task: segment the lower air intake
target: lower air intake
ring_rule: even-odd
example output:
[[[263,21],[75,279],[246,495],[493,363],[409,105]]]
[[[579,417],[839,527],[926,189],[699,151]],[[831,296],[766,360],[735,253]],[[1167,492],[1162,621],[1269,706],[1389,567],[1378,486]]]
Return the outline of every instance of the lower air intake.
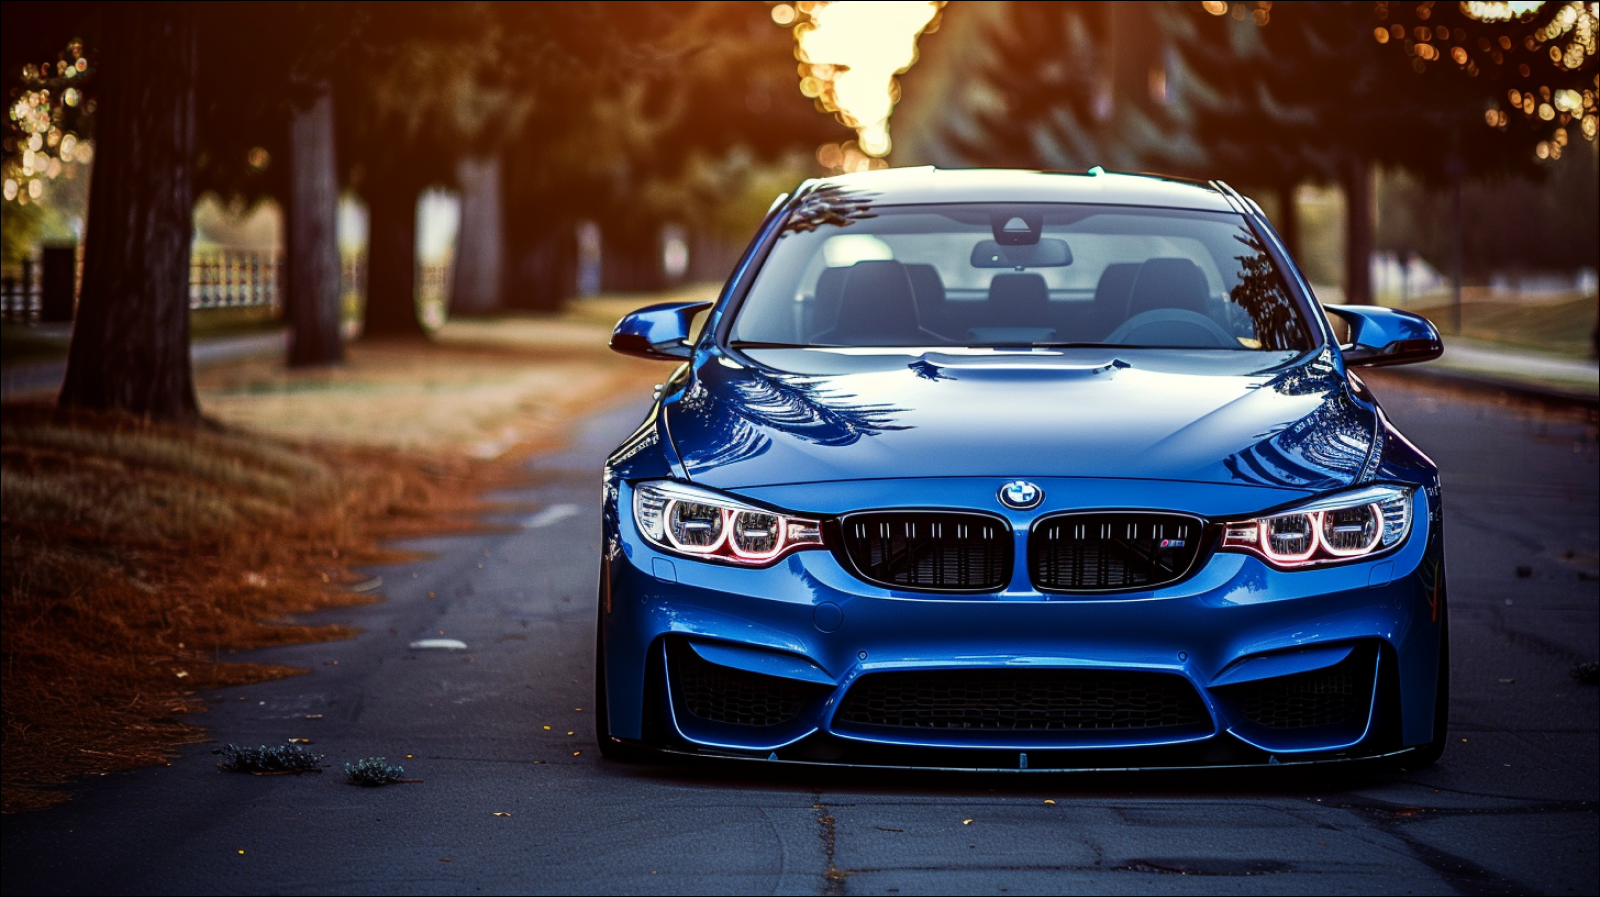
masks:
[[[669,645],[669,657],[674,695],[680,707],[696,718],[713,722],[752,726],[774,726],[789,722],[799,716],[807,699],[816,691],[815,687],[797,681],[747,672],[711,663],[703,659],[688,645],[674,640]]]
[[[1363,646],[1338,664],[1324,669],[1219,688],[1227,694],[1251,723],[1271,729],[1297,729],[1342,724],[1366,715],[1373,686],[1373,649]]]
[[[916,729],[1022,731],[1126,730],[1194,726],[1210,719],[1195,689],[1181,676],[1159,673],[1088,670],[951,670],[867,674],[849,690],[836,719],[860,725]]]

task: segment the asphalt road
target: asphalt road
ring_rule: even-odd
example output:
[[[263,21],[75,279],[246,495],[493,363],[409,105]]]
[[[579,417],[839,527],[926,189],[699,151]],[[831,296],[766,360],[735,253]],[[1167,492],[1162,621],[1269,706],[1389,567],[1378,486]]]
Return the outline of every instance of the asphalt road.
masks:
[[[529,503],[512,533],[417,542],[438,555],[427,562],[384,569],[386,603],[321,615],[366,629],[357,641],[273,649],[253,658],[308,667],[310,675],[220,692],[204,722],[217,743],[272,744],[308,736],[333,766],[323,775],[260,777],[217,772],[210,745],[194,745],[169,767],[108,776],[78,788],[72,803],[4,820],[3,893],[116,894],[598,892],[639,893],[1596,893],[1600,691],[1569,678],[1574,663],[1598,659],[1596,428],[1580,420],[1385,382],[1378,387],[1394,420],[1444,469],[1454,636],[1451,744],[1438,767],[1406,775],[1343,774],[977,775],[778,769],[759,764],[640,767],[601,762],[593,745],[590,706],[600,458],[637,420],[638,405],[588,420],[569,451],[537,461],[538,486],[506,497]],[[422,782],[368,790],[343,783],[343,762],[383,755]],[[462,640],[466,650],[410,649],[422,638]]]

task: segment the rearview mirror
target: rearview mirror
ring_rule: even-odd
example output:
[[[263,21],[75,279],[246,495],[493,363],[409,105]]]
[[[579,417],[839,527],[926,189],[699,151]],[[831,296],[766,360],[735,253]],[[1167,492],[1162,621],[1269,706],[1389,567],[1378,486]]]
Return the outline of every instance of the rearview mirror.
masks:
[[[1074,259],[1066,241],[1052,238],[1041,238],[1036,243],[1019,245],[1006,245],[993,240],[984,240],[977,243],[972,250],[970,264],[976,268],[1030,268],[1070,266]]]
[[[676,302],[656,305],[637,310],[623,317],[615,327],[609,346],[613,350],[623,354],[653,359],[680,360],[689,358],[694,350],[687,342],[695,315],[711,307],[711,303],[699,302]]]
[[[1340,347],[1345,363],[1351,366],[1387,366],[1422,362],[1439,358],[1443,351],[1442,340],[1437,329],[1430,321],[1413,313],[1372,306],[1326,305],[1326,311],[1337,316],[1349,325],[1349,342]]]

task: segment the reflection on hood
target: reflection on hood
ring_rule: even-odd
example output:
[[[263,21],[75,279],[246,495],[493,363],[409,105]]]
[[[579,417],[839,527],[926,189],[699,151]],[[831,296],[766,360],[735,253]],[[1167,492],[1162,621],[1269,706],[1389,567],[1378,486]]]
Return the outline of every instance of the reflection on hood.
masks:
[[[894,423],[897,407],[861,403],[856,396],[826,387],[818,377],[748,370],[721,390],[708,390],[703,379],[697,378],[678,407],[718,437],[679,448],[684,461],[692,467],[729,464],[762,454],[770,446],[773,433],[790,436],[819,446],[849,446],[864,437],[907,427]]]
[[[1197,352],[1132,353],[1108,350],[1051,358],[1010,355],[959,357],[931,353],[918,357],[785,350],[763,354],[760,367],[718,357],[699,364],[683,394],[665,406],[671,437],[690,478],[716,489],[792,483],[934,477],[1085,477],[1172,480],[1320,491],[1358,482],[1373,453],[1376,414],[1356,398],[1326,356],[1284,369],[1248,352],[1225,357]]]
[[[1253,484],[1322,490],[1334,488],[1365,478],[1369,458],[1376,459],[1374,448],[1375,419],[1371,412],[1355,403],[1343,386],[1326,350],[1311,362],[1281,373],[1261,387],[1286,396],[1323,395],[1325,400],[1311,413],[1276,434],[1226,458],[1222,463],[1239,480]]]

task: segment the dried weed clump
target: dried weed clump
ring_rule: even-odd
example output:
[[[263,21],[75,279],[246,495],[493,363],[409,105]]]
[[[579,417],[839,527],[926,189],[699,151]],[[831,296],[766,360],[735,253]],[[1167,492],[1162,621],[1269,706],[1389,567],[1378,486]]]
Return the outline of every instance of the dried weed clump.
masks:
[[[197,690],[293,675],[293,668],[223,662],[233,649],[352,637],[348,627],[289,623],[289,614],[375,600],[345,587],[356,578],[346,565],[399,560],[377,548],[380,538],[470,525],[475,493],[505,476],[510,467],[390,451],[301,445],[235,429],[163,426],[120,415],[8,403],[0,420],[0,613],[0,689],[3,693],[3,801],[6,812],[43,806],[65,797],[49,787],[84,775],[165,762],[175,746],[201,737],[186,715],[205,709]]]

